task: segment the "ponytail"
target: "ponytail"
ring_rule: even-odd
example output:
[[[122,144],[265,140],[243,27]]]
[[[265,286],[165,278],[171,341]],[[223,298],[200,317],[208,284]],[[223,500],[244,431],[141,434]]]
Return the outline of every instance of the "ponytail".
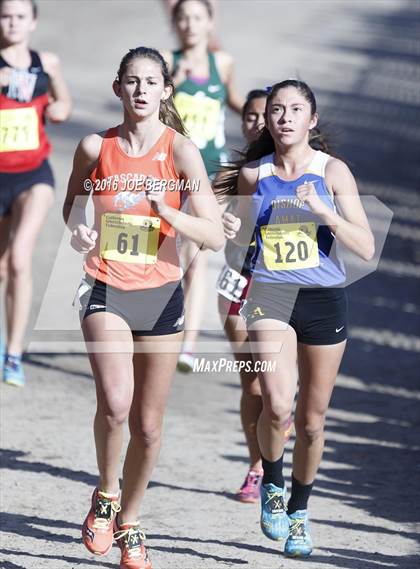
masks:
[[[169,98],[161,101],[160,106],[159,115],[159,119],[167,126],[175,130],[179,133],[185,136],[186,135],[186,131],[181,118],[176,108],[174,103],[173,94],[171,94]]]
[[[221,175],[217,177],[213,184],[214,192],[219,199],[227,195],[237,195],[237,184],[241,168],[248,163],[259,159],[274,152],[275,148],[274,140],[265,126],[256,140],[250,143],[245,152],[239,152],[239,159],[223,165],[221,169]]]
[[[321,132],[320,126],[316,126],[310,131],[309,140],[309,145],[315,150],[319,150],[329,154],[333,154],[333,151],[330,140],[330,136],[324,132]]]

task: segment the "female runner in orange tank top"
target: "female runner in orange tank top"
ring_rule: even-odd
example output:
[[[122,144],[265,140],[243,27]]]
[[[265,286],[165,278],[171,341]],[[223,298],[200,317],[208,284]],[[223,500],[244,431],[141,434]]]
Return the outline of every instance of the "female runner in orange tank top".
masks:
[[[181,134],[183,127],[172,100],[173,88],[165,61],[156,50],[141,47],[130,51],[122,60],[113,88],[123,105],[124,119],[120,126],[84,138],[77,148],[63,212],[65,220],[72,233],[72,245],[77,251],[88,253],[85,264],[86,278],[78,291],[82,307],[82,326],[96,383],[97,405],[94,428],[99,475],[98,487],[93,491],[92,504],[83,526],[83,542],[90,552],[105,555],[116,538],[121,550],[121,569],[151,569],[151,563],[143,542],[145,538],[138,523],[138,511],[159,453],[164,409],[182,340],[183,302],[176,238],[180,234],[206,248],[217,250],[223,246],[223,231],[217,203],[211,189],[200,154],[195,145]],[[119,495],[119,464],[122,447],[123,425],[127,417],[131,436],[124,462],[122,490]],[[187,189],[190,181],[197,182],[188,195],[192,215],[181,212],[181,188]],[[95,222],[93,229],[86,225],[85,211],[88,193],[93,194]],[[89,351],[96,342],[108,344],[109,353]]]

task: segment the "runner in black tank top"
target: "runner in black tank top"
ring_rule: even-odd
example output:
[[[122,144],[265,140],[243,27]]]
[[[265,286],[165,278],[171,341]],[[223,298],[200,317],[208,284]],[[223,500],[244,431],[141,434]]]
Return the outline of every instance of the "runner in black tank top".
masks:
[[[21,387],[25,381],[21,360],[23,338],[31,305],[31,264],[33,251],[36,240],[53,200],[54,179],[48,160],[50,145],[44,129],[44,121],[60,122],[67,119],[71,106],[69,94],[62,76],[57,56],[51,53],[40,53],[29,50],[28,41],[36,19],[36,4],[30,0],[0,0],[0,7],[0,280],[7,280],[8,291],[7,316],[9,327],[6,334],[0,334],[0,358],[4,382]],[[13,226],[13,238],[10,234]]]

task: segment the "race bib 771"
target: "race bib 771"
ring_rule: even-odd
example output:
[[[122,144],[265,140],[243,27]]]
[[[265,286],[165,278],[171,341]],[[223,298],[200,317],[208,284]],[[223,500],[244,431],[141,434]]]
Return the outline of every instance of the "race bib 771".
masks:
[[[192,95],[182,92],[175,94],[175,105],[182,119],[188,134],[193,141],[196,139],[209,141],[215,139],[219,126],[219,118],[221,110],[221,103],[219,100],[210,98],[203,93],[199,93]]]
[[[0,152],[4,152],[28,150],[36,150],[39,146],[39,127],[38,116],[35,108],[29,107],[28,108],[6,109],[0,110]]]

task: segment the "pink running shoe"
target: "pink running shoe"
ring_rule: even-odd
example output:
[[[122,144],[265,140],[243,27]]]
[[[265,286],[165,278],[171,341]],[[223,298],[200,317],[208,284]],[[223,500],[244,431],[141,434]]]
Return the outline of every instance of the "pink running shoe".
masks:
[[[285,442],[286,443],[289,439],[293,430],[294,424],[292,416],[291,415],[285,426],[284,434]]]
[[[257,503],[260,499],[260,489],[263,477],[263,470],[257,471],[250,470],[247,475],[243,484],[239,491],[236,494],[236,499],[241,502],[246,503]]]

